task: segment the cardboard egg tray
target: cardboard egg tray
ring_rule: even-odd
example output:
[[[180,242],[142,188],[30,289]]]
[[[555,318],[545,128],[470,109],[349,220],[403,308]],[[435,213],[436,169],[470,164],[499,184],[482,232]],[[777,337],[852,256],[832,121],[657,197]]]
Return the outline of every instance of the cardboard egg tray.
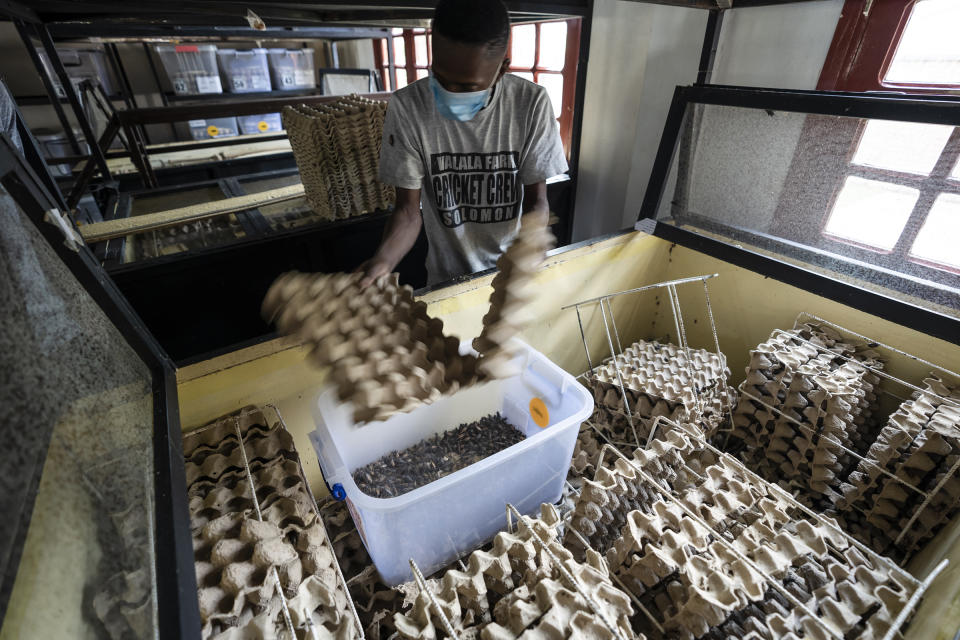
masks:
[[[272,424],[256,407],[247,407],[237,416],[227,416],[184,438],[188,494],[203,638],[231,639],[288,637],[286,616],[288,612],[298,638],[332,638],[348,640],[359,636],[332,545],[306,486],[292,440],[280,423]],[[244,443],[236,436],[239,425]],[[251,493],[251,478],[256,494]]]
[[[737,460],[710,448],[691,424],[685,433],[672,429],[663,442],[653,442],[650,450],[637,450],[631,462],[610,458],[598,470],[594,481],[585,480],[569,526],[588,540],[592,548],[605,553],[609,569],[637,597],[669,637],[698,638],[754,637],[759,638],[830,638],[824,624],[848,638],[882,638],[920,584],[886,558],[853,544],[831,521],[808,516],[793,498],[750,472]],[[638,618],[640,630],[654,635],[655,626],[645,618]],[[569,531],[565,541],[570,548],[576,536]],[[652,482],[667,490],[668,496],[653,489]],[[619,526],[619,534],[612,539],[612,530]]]
[[[330,103],[314,106],[301,105],[284,107],[282,114],[283,125],[287,132],[305,191],[307,202],[322,219],[334,220],[390,208],[395,200],[395,188],[379,182],[378,167],[384,120],[387,102],[369,100],[353,95]]]
[[[398,413],[404,413],[483,380],[519,374],[512,341],[529,321],[523,309],[531,297],[531,280],[553,238],[546,228],[525,226],[498,262],[501,271],[494,280],[489,311],[485,317],[483,331],[473,344],[480,355],[461,355],[459,339],[444,334],[442,320],[428,316],[425,303],[414,299],[412,287],[399,285],[398,274],[382,277],[364,289],[360,287],[361,274],[283,274],[272,284],[262,303],[263,318],[276,323],[278,330],[312,349],[308,357],[317,367],[331,367],[330,378],[338,390],[339,400],[353,403],[355,424],[385,420]]]
[[[843,496],[838,502],[838,510],[847,529],[876,550],[903,560],[927,543],[958,511],[960,503],[960,478],[956,473],[960,460],[960,409],[953,403],[960,403],[960,389],[946,384],[936,377],[930,377],[923,382],[930,394],[917,392],[893,413],[864,458],[841,487]],[[882,473],[881,468],[895,477]]]
[[[561,639],[591,637],[608,638],[613,636],[584,597],[566,580],[551,558],[532,537],[537,536],[618,629],[624,638],[635,638],[628,620],[633,611],[628,596],[614,586],[599,555],[592,552],[585,563],[575,562],[571,553],[556,541],[559,514],[552,505],[543,505],[538,520],[523,516],[528,527],[518,526],[515,533],[501,532],[495,538],[490,551],[477,550],[468,557],[466,570],[449,569],[435,587],[434,600],[460,637],[480,637],[492,640],[532,637]],[[400,638],[427,639],[440,637],[444,628],[435,606],[425,592],[417,595],[409,612],[393,616]]]
[[[596,409],[592,421],[619,442],[635,443],[624,403],[624,391],[640,442],[645,442],[653,421],[657,416],[689,422],[695,416],[700,416],[706,432],[711,435],[719,426],[733,401],[733,391],[727,384],[730,374],[724,356],[704,350],[696,349],[685,350],[672,344],[640,340],[616,355],[616,362],[609,361],[593,369],[593,375],[588,378],[588,385],[593,390]],[[620,386],[621,379],[624,389],[622,393]]]
[[[877,410],[879,377],[865,367],[883,368],[878,355],[866,346],[846,341],[830,328],[809,324],[790,331],[773,333],[770,338],[752,351],[742,394],[735,410],[730,450],[740,450],[742,457],[763,476],[792,490],[800,490],[804,501],[819,508],[831,508],[840,497],[840,485],[858,460],[851,452],[863,454],[876,435],[874,414]],[[851,358],[853,362],[839,358],[838,354]]]

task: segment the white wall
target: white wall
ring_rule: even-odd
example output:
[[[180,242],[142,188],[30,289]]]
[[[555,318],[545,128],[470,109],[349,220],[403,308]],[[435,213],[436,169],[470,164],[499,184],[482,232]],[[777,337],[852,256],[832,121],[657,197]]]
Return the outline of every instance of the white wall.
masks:
[[[575,207],[574,242],[632,225],[641,204],[675,85],[694,83],[707,19],[707,11],[611,0],[595,0],[580,156],[578,192]],[[803,3],[726,11],[712,82],[718,84],[814,89],[843,6],[843,0],[823,0]]]

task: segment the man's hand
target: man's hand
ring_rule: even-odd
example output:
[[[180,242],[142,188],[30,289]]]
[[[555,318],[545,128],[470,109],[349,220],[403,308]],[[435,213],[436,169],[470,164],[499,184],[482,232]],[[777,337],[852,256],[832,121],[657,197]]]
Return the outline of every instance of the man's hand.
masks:
[[[376,256],[360,264],[354,272],[363,272],[364,276],[359,283],[361,290],[367,287],[379,278],[392,272],[395,266],[385,259]]]

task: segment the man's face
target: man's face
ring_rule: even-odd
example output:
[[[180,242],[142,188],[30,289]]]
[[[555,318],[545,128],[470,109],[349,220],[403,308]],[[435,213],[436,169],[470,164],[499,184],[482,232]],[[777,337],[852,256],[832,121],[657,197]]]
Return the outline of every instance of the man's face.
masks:
[[[503,56],[492,55],[487,47],[465,44],[452,41],[435,32],[432,36],[432,73],[443,88],[451,92],[465,92],[482,91],[492,86],[505,72],[509,65],[509,60]]]

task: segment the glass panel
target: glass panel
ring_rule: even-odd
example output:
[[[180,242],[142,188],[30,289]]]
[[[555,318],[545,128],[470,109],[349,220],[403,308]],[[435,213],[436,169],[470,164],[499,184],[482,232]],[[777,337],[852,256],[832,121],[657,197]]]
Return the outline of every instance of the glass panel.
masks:
[[[567,28],[566,22],[548,22],[540,25],[540,46],[538,68],[560,71],[564,68],[566,46]]]
[[[0,345],[7,374],[3,379],[4,397],[8,399],[0,409],[0,420],[6,436],[0,457],[0,580],[13,579],[13,585],[3,582],[0,594],[10,593],[0,627],[0,637],[54,640],[82,638],[155,638],[157,634],[153,509],[153,410],[151,373],[4,190],[0,187],[0,307]]]
[[[418,68],[416,71],[416,76],[418,80],[421,79],[428,77],[428,70],[424,68]]]
[[[519,72],[513,71],[515,72],[510,72],[514,75],[532,82],[534,81],[534,76],[532,72]]]
[[[957,247],[957,243],[960,238],[960,195],[954,194],[942,194],[938,196],[916,238],[909,254],[913,257],[960,269],[960,252]]]
[[[927,175],[933,170],[954,128],[953,126],[882,120],[870,120],[867,124],[853,159],[854,163],[885,169]]]
[[[415,57],[416,58],[415,63],[421,66],[425,66],[429,64],[427,52],[427,40],[425,35],[419,35],[414,37]]]
[[[935,167],[931,176],[881,176],[851,160],[872,161],[883,151],[871,138],[875,131],[884,132],[884,121],[874,130],[871,122],[866,145],[859,146],[868,119],[752,108],[694,104],[688,106],[657,214],[658,219],[694,232],[717,237],[726,243],[757,251],[887,295],[909,298],[913,304],[924,303],[943,313],[960,317],[960,291],[955,274],[926,265],[908,255],[909,246],[897,245],[915,207],[923,204],[917,193],[945,179],[948,171]],[[874,163],[928,170],[932,153],[921,163],[920,154],[908,151],[909,143],[890,136],[890,144],[904,150],[901,158],[884,157]]]
[[[535,62],[536,32],[536,27],[532,24],[512,26],[512,38],[511,67],[517,68],[529,69],[533,67]]]
[[[960,180],[960,160],[959,158],[950,174],[950,178]]]
[[[890,250],[895,246],[919,196],[919,190],[895,184],[851,176],[846,178],[831,212],[824,230],[826,234],[853,241],[883,250]]]
[[[885,83],[924,84],[933,85],[960,84],[960,40],[957,36],[957,27],[960,23],[960,4],[955,0],[920,0],[914,7],[890,65],[883,79]]]
[[[551,101],[555,117],[559,117],[562,111],[563,77],[559,74],[540,73],[538,83],[546,89]]]
[[[408,84],[407,79],[407,73],[405,69],[396,69],[397,79],[397,89],[400,89],[404,87]]]
[[[396,37],[393,39],[394,47],[394,51],[395,65],[400,66],[406,66],[405,51],[405,43],[403,37]]]

